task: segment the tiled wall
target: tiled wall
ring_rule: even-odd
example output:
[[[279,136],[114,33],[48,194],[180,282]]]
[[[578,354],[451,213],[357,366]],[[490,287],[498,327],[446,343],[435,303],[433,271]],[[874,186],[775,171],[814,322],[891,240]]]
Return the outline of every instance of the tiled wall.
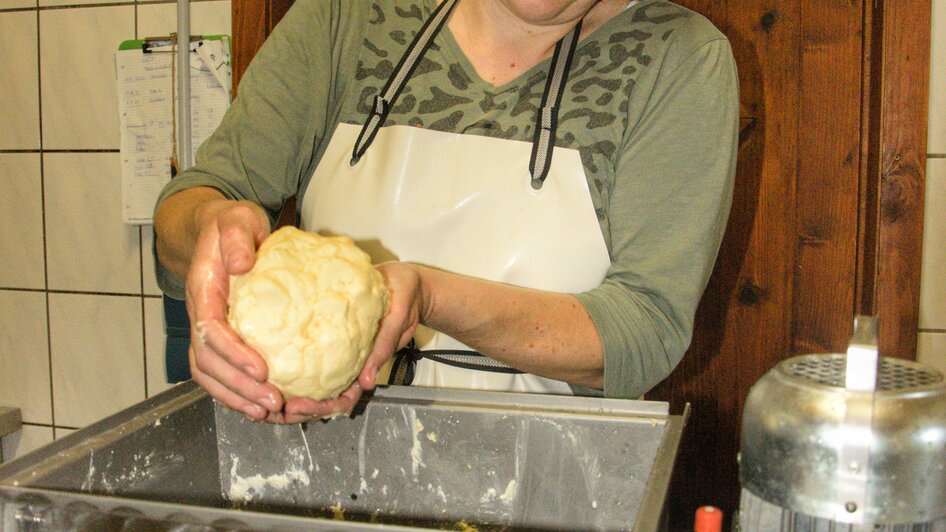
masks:
[[[927,173],[921,292],[918,344],[918,359],[946,373],[946,0],[933,0],[931,62],[930,103],[927,157]]]
[[[120,224],[119,140],[113,54],[123,39],[167,34],[175,29],[175,6],[168,1],[40,0],[0,0],[0,403],[20,407],[26,424],[21,434],[3,439],[4,456],[9,459],[165,389],[162,360],[163,338],[160,294],[153,277],[150,253],[152,230]],[[933,0],[933,33],[925,233],[918,359],[946,371],[946,0]],[[230,34],[230,0],[192,0],[192,32]]]
[[[3,439],[3,458],[10,459],[166,389],[163,362],[164,335],[161,296],[155,282],[150,252],[152,228],[122,225],[119,162],[119,136],[114,54],[122,40],[169,34],[176,27],[176,6],[173,0],[0,0],[0,404],[21,408],[25,425],[22,432]],[[230,0],[192,0],[192,34],[230,34]]]

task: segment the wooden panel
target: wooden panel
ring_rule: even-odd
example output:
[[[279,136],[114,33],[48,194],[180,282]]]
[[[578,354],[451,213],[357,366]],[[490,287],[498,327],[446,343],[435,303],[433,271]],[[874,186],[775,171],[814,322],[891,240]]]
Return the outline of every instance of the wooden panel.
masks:
[[[928,102],[930,35],[928,31],[916,31],[930,27],[931,0],[898,0],[885,2],[882,6],[883,33],[880,41],[882,48],[876,52],[882,63],[878,95],[880,114],[875,142],[870,143],[879,150],[878,168],[869,168],[868,177],[878,189],[876,271],[874,290],[874,311],[880,320],[880,350],[883,355],[915,359],[918,318],[925,178],[925,161]]]
[[[670,496],[674,530],[687,527],[696,505],[708,503],[721,505],[730,517],[736,508],[738,486],[736,456],[743,400],[752,384],[781,359],[800,353],[841,351],[846,346],[855,310],[881,316],[881,351],[887,355],[914,357],[922,211],[929,35],[909,30],[907,24],[929,27],[930,0],[912,0],[909,5],[875,2],[730,2],[723,16],[718,2],[693,0],[682,3],[705,14],[729,35],[739,64],[742,95],[740,160],[732,215],[713,278],[700,306],[693,345],[678,369],[648,397],[668,399],[677,411],[683,402],[691,402],[693,409]]]
[[[232,0],[231,6],[232,24],[234,36],[232,58],[233,78],[235,90],[238,86],[239,81],[250,62],[271,31],[292,5],[293,0]]]
[[[856,3],[805,0],[801,3],[803,24],[801,28],[801,86],[798,179],[796,194],[798,249],[794,274],[794,295],[793,354],[843,352],[850,337],[854,312],[854,280],[856,271],[859,198],[862,54],[863,23],[862,6]]]
[[[791,353],[793,266],[795,262],[795,192],[799,144],[800,4],[755,0],[728,3],[724,21],[713,20],[728,36],[738,63],[742,101],[753,121],[742,132],[732,213],[714,273],[697,314],[697,324],[691,348],[672,376],[647,397],[669,400],[677,411],[684,402],[691,402],[693,415],[688,425],[669,500],[673,530],[692,526],[692,513],[700,504],[716,504],[732,516],[738,496],[738,473],[736,461],[742,404],[750,386],[780,358]],[[699,4],[683,2],[699,11]]]

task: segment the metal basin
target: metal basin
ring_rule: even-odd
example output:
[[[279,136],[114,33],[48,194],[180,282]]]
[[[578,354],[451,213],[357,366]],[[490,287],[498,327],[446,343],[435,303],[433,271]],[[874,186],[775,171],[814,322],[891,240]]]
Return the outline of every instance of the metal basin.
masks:
[[[351,417],[291,426],[258,425],[215,403],[194,383],[186,383],[0,467],[0,526],[3,530],[214,529],[346,530],[417,528],[447,529],[468,526],[481,530],[660,530],[665,496],[687,412],[671,417],[666,403],[400,387],[381,388]]]

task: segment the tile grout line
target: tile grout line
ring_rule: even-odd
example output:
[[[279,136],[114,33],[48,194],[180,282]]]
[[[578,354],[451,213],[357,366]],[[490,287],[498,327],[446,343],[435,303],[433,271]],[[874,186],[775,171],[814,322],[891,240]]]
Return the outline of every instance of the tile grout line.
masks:
[[[76,427],[66,426],[58,425],[60,426],[50,424],[29,422],[24,421],[21,425],[26,426],[44,428],[58,429],[75,430],[79,430],[81,427]]]
[[[112,7],[135,6],[141,4],[152,4],[156,5],[169,4],[174,4],[176,0],[158,0],[146,2],[141,2],[138,0],[127,0],[123,1],[106,2],[91,4],[65,4],[42,6],[37,5],[30,7],[8,8],[0,8],[0,13],[29,11],[34,10],[46,11],[55,10],[80,9],[102,7]],[[191,0],[192,3],[201,3],[205,2],[222,1],[220,0]]]
[[[139,285],[142,296],[140,300],[141,310],[142,349],[143,365],[143,374],[144,392],[145,398],[149,398],[148,379],[148,337],[145,299],[144,280],[144,261],[143,238],[143,229],[140,225],[138,228],[139,244]],[[134,38],[138,40],[139,14],[139,4],[136,0],[134,8]]]
[[[143,296],[140,298],[141,316],[142,340],[143,373],[144,387],[144,392],[145,398],[149,398],[148,381],[148,366],[147,353],[148,349],[147,345],[148,335],[146,324],[146,300]],[[139,229],[139,236],[141,232],[141,229]]]
[[[95,296],[118,297],[135,297],[149,299],[161,299],[161,295],[134,293],[112,292],[104,292],[73,290],[49,289],[10,287],[0,286],[0,291],[19,292],[37,292],[61,295],[86,295]]]
[[[40,151],[40,175],[43,246],[43,261],[45,302],[47,334],[47,355],[49,379],[50,409],[50,420],[54,427],[56,421],[53,360],[52,353],[51,314],[49,283],[47,222],[45,186],[45,157],[42,152],[44,145],[43,116],[42,97],[43,93],[42,84],[42,64],[41,17],[38,7],[36,13],[37,50],[38,123]]]
[[[54,153],[59,154],[63,153],[67,154],[72,153],[120,153],[120,149],[0,149],[0,153]]]

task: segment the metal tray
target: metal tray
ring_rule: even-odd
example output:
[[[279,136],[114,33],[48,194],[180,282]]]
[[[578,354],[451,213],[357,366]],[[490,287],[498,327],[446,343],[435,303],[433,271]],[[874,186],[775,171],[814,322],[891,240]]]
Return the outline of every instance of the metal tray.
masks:
[[[500,530],[659,530],[663,522],[664,499],[687,412],[671,417],[666,403],[405,387],[380,388],[352,416],[301,425],[279,426],[253,423],[217,404],[193,383],[186,383],[0,467],[0,522],[2,530],[190,530],[225,529],[294,530],[435,529]]]

